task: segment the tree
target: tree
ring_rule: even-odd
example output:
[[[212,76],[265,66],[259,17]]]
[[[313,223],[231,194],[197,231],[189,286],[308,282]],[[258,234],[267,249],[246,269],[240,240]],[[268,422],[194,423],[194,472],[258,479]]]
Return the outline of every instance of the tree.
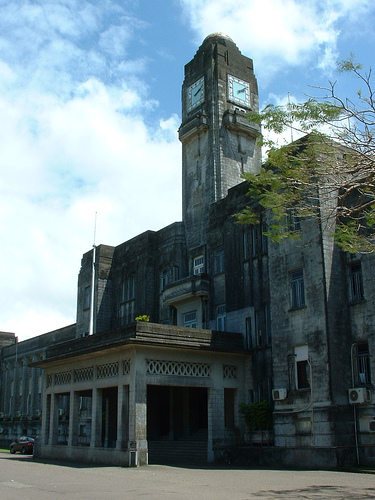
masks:
[[[375,207],[375,97],[371,82],[371,71],[363,73],[362,68],[352,57],[338,64],[338,71],[349,73],[359,80],[361,87],[357,94],[356,101],[340,97],[336,91],[337,82],[330,82],[328,87],[312,87],[324,93],[322,97],[311,97],[303,103],[280,106],[269,105],[259,113],[249,113],[249,121],[261,124],[263,131],[281,134],[288,130],[305,134],[302,138],[280,148],[276,147],[273,141],[262,139],[263,145],[269,146],[268,159],[258,174],[244,174],[245,179],[249,182],[249,196],[259,202],[258,208],[249,207],[237,214],[238,222],[256,224],[265,210],[272,215],[268,235],[278,241],[286,237],[299,238],[295,222],[302,219],[321,224],[334,235],[336,241],[343,250],[351,252],[374,252]]]

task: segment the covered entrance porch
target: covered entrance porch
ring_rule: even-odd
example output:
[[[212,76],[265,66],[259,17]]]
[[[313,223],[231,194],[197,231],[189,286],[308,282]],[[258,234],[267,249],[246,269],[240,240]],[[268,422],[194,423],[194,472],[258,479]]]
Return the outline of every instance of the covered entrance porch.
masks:
[[[206,463],[208,448],[208,397],[209,389],[205,387],[170,386],[148,385],[147,390],[147,431],[149,458],[149,463]]]

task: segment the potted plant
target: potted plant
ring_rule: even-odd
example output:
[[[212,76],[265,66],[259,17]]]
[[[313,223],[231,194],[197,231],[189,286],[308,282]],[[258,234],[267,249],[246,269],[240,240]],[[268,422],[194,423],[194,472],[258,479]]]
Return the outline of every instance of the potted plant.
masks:
[[[243,415],[248,432],[248,435],[246,440],[252,444],[272,444],[272,433],[273,413],[268,401],[266,399],[259,402],[241,403],[239,407],[239,411]]]

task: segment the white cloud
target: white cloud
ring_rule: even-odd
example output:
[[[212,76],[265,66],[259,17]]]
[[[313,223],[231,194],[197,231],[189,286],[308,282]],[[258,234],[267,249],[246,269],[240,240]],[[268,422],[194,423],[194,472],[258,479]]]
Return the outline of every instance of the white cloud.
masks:
[[[148,229],[158,229],[180,218],[180,145],[177,138],[178,117],[170,116],[151,129],[142,116],[158,104],[148,97],[147,83],[139,79],[147,64],[145,57],[126,59],[127,48],[136,30],[144,28],[144,23],[128,15],[125,10],[114,3],[65,0],[38,3],[16,0],[0,8],[0,107],[2,114],[0,125],[0,162],[2,173],[0,181],[0,231],[4,236],[1,247],[0,270],[2,276],[0,329],[15,332],[21,340],[74,322],[77,277],[82,254],[92,247],[95,211],[98,215],[96,243],[117,244]],[[169,192],[169,197],[160,197],[159,192]]]
[[[344,0],[330,0],[323,2],[319,0],[238,0],[232,5],[225,0],[181,0],[192,29],[196,31],[200,40],[212,32],[224,32],[233,38],[242,51],[251,55],[257,62],[257,74],[274,74],[285,65],[304,65],[307,61],[321,68],[330,68],[337,55],[337,40],[340,33],[337,24],[337,20],[350,18],[354,22],[359,19],[359,12],[363,13],[372,4],[367,0],[355,0],[351,2]]]

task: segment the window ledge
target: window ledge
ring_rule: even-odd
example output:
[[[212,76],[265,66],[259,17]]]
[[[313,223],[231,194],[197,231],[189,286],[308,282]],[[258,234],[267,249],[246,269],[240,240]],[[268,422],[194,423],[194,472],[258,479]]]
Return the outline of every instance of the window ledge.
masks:
[[[366,299],[364,298],[360,299],[352,300],[349,301],[349,305],[361,304],[362,303],[366,302]]]
[[[307,308],[307,306],[305,305],[301,305],[303,306],[293,307],[288,309],[289,312],[296,311]]]

